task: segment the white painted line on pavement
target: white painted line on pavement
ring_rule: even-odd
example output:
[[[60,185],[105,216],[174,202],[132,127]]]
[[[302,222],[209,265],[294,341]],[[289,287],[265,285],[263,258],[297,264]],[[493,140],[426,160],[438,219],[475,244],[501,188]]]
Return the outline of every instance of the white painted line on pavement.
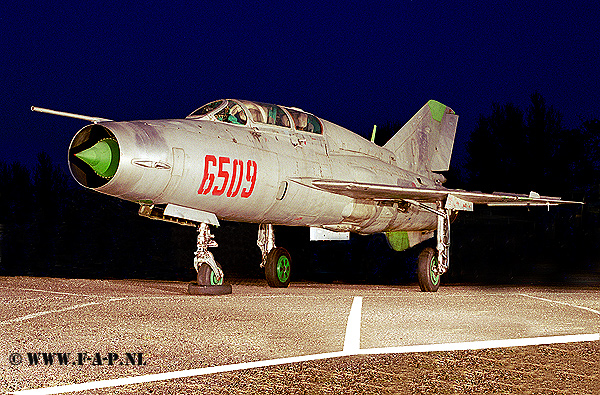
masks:
[[[0,286],[0,288],[16,290],[17,291],[23,291],[38,292],[55,294],[71,296],[84,297],[104,297],[100,295],[76,294],[77,293],[61,292],[53,291],[41,289],[25,288],[18,288],[14,287]]]
[[[361,319],[362,301],[362,297],[354,297],[352,305],[348,319],[346,330],[343,351],[348,353],[358,351],[360,348],[360,339]]]
[[[0,322],[0,325],[4,325],[24,321],[35,318],[45,315],[55,313],[59,313],[80,308],[85,307],[92,305],[97,305],[101,302],[90,302],[88,303],[80,304],[59,309],[45,311],[34,313],[19,317],[3,321]]]
[[[46,315],[56,313],[60,313],[81,308],[93,305],[100,305],[106,302],[88,302],[63,308],[50,310],[34,313],[19,317],[2,321],[0,321],[0,325],[5,325],[24,321]],[[112,298],[106,301],[110,302],[122,300],[126,298]]]
[[[279,365],[339,357],[348,355],[347,353],[341,352],[328,353],[261,361],[242,363],[187,370],[146,375],[98,381],[68,385],[28,390],[14,392],[11,394],[29,394],[34,395],[56,394],[89,390],[126,385],[158,381],[220,373]]]
[[[571,335],[512,339],[495,340],[453,343],[421,345],[363,349],[356,353],[362,355],[379,354],[404,353],[418,353],[429,352],[473,350],[514,347],[543,345],[565,343],[583,342],[596,341],[600,340],[600,334],[585,334],[581,335]]]
[[[22,395],[38,395],[55,394],[88,390],[167,380],[211,374],[228,372],[310,361],[346,356],[378,354],[434,352],[443,351],[455,351],[524,346],[529,346],[565,343],[596,341],[600,341],[600,334],[586,334],[582,335],[573,335],[514,339],[438,344],[366,349],[349,352],[344,351],[276,359],[210,367],[180,371],[152,374],[68,385],[19,391],[11,393]]]
[[[526,294],[520,293],[519,295],[521,296],[539,300],[557,304],[560,304],[575,308],[581,309],[584,310],[600,315],[600,311],[586,307],[572,304],[565,302],[558,301],[540,297],[538,297]]]

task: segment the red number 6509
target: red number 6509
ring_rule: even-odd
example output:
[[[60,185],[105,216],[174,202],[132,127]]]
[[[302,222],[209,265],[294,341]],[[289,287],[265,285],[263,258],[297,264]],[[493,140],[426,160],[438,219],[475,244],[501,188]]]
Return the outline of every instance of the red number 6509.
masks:
[[[207,195],[212,192],[212,195],[220,196],[226,193],[226,197],[235,197],[240,193],[241,198],[246,198],[250,197],[254,190],[257,176],[257,163],[252,160],[247,160],[245,164],[243,160],[237,159],[232,160],[228,157],[219,157],[218,159],[213,155],[205,155],[205,162],[203,179],[197,194]]]

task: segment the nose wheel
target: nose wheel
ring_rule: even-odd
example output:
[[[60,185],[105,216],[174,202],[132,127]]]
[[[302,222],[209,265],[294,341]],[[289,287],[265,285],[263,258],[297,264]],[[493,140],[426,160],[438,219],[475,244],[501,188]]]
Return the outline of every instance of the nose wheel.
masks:
[[[210,232],[208,223],[203,223],[198,226],[198,232],[197,249],[195,253],[194,266],[197,271],[197,282],[188,284],[188,293],[194,295],[223,295],[232,293],[232,288],[230,284],[223,284],[224,276],[221,265],[215,261],[212,253],[208,251],[208,247],[217,247],[217,243],[214,241],[214,237]]]
[[[197,281],[198,285],[207,286],[214,286],[223,285],[223,279],[224,281],[223,275],[219,278],[217,275],[208,264],[202,264],[199,269],[197,273]],[[221,263],[215,262],[218,268],[222,270]]]

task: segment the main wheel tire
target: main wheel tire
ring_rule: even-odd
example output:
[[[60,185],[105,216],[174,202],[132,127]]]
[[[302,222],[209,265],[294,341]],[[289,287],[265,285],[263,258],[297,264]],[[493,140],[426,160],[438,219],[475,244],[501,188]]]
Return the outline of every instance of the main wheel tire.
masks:
[[[439,289],[440,283],[440,275],[434,274],[434,269],[437,265],[437,254],[435,249],[427,247],[420,253],[418,261],[418,268],[417,272],[420,289],[424,292],[435,292]]]
[[[197,275],[197,281],[198,285],[203,286],[215,286],[223,284],[223,278],[219,279],[221,280],[217,282],[215,274],[209,264],[202,264],[199,269]],[[222,266],[216,261],[217,266],[222,270]]]
[[[285,249],[281,247],[277,247],[272,249],[267,256],[265,267],[265,274],[269,287],[283,288],[288,287],[290,282],[291,266],[291,258],[289,252]]]

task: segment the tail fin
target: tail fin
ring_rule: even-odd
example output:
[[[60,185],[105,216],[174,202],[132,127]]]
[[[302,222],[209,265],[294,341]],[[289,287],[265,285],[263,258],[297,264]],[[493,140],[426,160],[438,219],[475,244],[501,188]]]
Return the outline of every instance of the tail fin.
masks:
[[[447,171],[449,167],[456,130],[458,117],[451,108],[431,99],[383,146],[396,154],[399,166],[418,174],[427,174],[431,171]]]

